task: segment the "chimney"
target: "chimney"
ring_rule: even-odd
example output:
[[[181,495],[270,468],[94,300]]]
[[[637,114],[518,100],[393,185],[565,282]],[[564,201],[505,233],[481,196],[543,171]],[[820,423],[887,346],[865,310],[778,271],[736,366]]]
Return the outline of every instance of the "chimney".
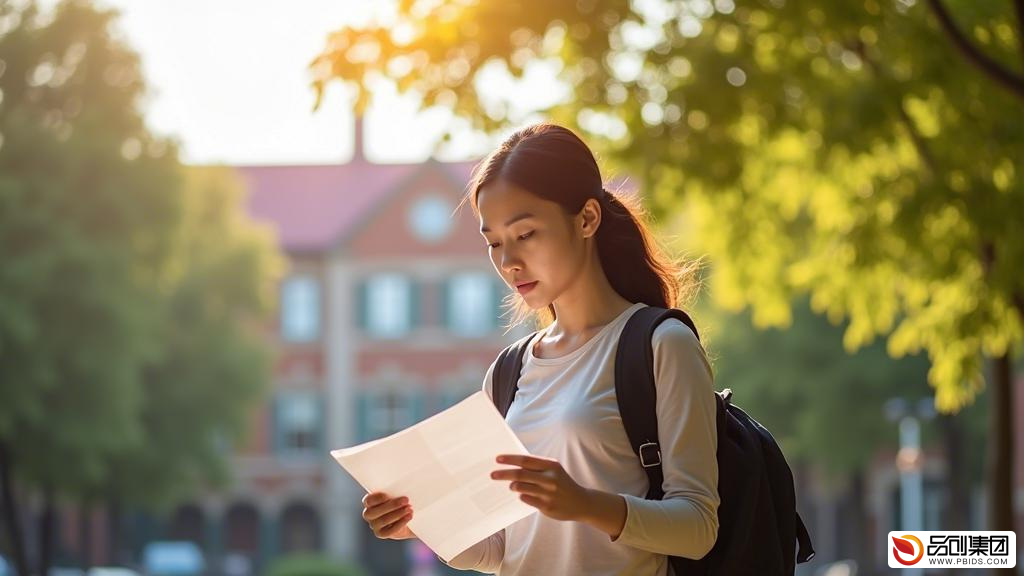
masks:
[[[355,163],[365,161],[364,150],[365,119],[361,112],[356,112],[354,116],[354,134],[353,153],[350,162]]]

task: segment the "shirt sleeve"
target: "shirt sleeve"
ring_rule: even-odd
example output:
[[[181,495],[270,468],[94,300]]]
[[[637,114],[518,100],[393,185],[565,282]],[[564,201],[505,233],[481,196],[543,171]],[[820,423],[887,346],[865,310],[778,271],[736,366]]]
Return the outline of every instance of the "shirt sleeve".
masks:
[[[611,541],[656,553],[698,559],[704,557],[716,543],[719,524],[717,512],[720,501],[718,490],[717,435],[717,404],[714,397],[713,376],[703,348],[696,336],[687,326],[677,319],[668,319],[656,328],[653,336],[654,370],[657,399],[658,430],[663,474],[663,501],[650,500],[629,494],[623,494],[627,507],[627,516],[622,532]]]
[[[441,562],[451,567],[461,570],[474,570],[486,573],[497,573],[504,557],[505,533],[504,529],[470,547],[447,562],[438,556]],[[492,374],[497,362],[496,358],[487,370],[481,388],[490,398],[492,397],[491,382]]]
[[[485,373],[481,389],[493,402],[492,379],[494,370],[497,364],[497,357],[488,368]]]

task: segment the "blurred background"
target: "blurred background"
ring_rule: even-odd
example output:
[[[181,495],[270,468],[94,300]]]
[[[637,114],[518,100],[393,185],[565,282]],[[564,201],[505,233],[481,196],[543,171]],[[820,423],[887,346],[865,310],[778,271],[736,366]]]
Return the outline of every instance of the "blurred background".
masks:
[[[773,432],[793,469],[800,511],[818,554],[798,574],[840,576],[887,573],[887,532],[895,530],[1014,530],[1024,524],[1024,331],[1024,113],[1024,1],[868,0],[827,4],[787,0],[559,0],[554,2],[473,0],[218,0],[0,1],[0,575],[113,576],[189,574],[303,576],[450,574],[419,541],[378,541],[361,518],[363,491],[329,458],[329,450],[375,439],[414,424],[475,392],[498,350],[535,327],[507,328],[501,305],[508,292],[491,267],[471,210],[456,210],[476,162],[514,128],[545,119],[571,126],[596,150],[606,177],[641,197],[673,255],[702,260],[702,291],[689,305],[712,357],[717,387],[734,389],[734,401]]]

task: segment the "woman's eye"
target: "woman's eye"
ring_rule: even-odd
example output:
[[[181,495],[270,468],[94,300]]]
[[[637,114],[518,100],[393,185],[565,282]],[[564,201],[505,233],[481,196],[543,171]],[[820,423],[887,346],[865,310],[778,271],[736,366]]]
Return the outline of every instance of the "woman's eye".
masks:
[[[533,235],[535,231],[531,231],[520,235],[516,238],[519,240],[525,240],[529,238]],[[490,248],[496,248],[500,246],[500,242],[488,243],[487,246]]]

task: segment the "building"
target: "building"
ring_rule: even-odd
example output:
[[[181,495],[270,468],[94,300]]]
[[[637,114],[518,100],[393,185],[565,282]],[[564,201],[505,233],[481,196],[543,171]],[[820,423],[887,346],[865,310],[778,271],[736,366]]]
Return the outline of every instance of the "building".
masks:
[[[225,494],[211,494],[181,507],[169,517],[164,534],[201,543],[210,559],[262,570],[274,557],[292,552],[316,550],[363,565],[376,574],[404,573],[414,552],[395,554],[412,542],[378,541],[361,518],[363,490],[331,458],[328,451],[388,435],[438,412],[480,389],[484,373],[501,348],[523,332],[504,333],[499,306],[507,290],[491,266],[477,222],[468,204],[454,215],[476,163],[373,164],[359,154],[347,164],[315,166],[237,166],[248,188],[247,210],[254,219],[272,224],[287,260],[287,272],[280,285],[279,308],[268,331],[276,353],[272,394],[253,420],[251,439],[235,454],[235,486]],[[357,151],[362,146],[357,129]]]

